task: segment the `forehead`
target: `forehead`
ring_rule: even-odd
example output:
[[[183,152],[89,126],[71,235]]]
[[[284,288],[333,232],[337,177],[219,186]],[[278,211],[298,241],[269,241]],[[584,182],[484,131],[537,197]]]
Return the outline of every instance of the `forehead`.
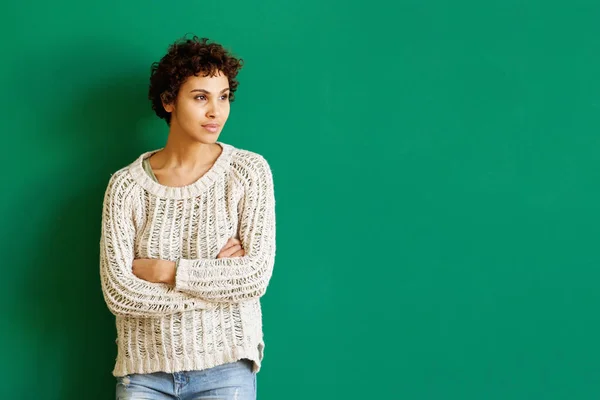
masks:
[[[188,77],[184,83],[182,84],[182,88],[191,90],[196,89],[204,89],[210,91],[221,91],[229,86],[228,77],[219,71],[218,73],[213,76],[209,75],[205,76],[201,73],[196,76],[195,75]]]

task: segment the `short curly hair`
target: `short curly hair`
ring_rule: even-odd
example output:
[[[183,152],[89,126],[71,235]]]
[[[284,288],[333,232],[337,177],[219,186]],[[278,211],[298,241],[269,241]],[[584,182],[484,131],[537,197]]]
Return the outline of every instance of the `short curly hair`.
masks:
[[[150,83],[148,97],[152,104],[152,108],[158,117],[170,124],[171,114],[164,109],[163,102],[169,104],[176,99],[181,86],[189,76],[201,74],[214,76],[220,71],[228,78],[230,90],[229,101],[234,102],[234,94],[239,84],[236,77],[243,64],[243,60],[235,57],[221,45],[213,42],[209,43],[209,39],[194,36],[190,39],[180,38],[169,47],[166,55],[158,62],[154,62],[151,67]]]

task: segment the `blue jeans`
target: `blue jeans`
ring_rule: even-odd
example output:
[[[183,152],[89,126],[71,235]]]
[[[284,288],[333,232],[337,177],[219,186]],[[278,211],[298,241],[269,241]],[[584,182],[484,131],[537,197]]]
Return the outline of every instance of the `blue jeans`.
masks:
[[[245,359],[221,365],[201,371],[189,371],[172,373],[158,372],[146,374],[132,374],[117,378],[116,395],[116,400],[235,400],[256,400],[256,375],[252,370],[252,361]]]

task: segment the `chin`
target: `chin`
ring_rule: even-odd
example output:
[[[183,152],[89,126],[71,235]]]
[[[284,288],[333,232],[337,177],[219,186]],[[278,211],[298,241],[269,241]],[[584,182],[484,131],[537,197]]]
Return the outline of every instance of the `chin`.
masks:
[[[204,134],[200,135],[195,135],[191,138],[196,142],[207,144],[213,144],[217,142],[219,138],[219,134],[209,135]]]

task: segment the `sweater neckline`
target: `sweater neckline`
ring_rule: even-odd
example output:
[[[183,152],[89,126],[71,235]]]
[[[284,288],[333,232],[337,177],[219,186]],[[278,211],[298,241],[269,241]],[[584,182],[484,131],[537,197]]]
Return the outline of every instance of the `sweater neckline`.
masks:
[[[196,181],[188,185],[179,187],[169,186],[163,185],[153,180],[148,174],[143,167],[143,163],[144,159],[149,157],[163,148],[142,153],[128,168],[134,180],[147,191],[161,198],[184,199],[194,197],[199,195],[215,181],[220,176],[227,171],[229,166],[234,147],[228,144],[220,142],[215,142],[222,147],[222,151],[209,170],[205,173]]]

